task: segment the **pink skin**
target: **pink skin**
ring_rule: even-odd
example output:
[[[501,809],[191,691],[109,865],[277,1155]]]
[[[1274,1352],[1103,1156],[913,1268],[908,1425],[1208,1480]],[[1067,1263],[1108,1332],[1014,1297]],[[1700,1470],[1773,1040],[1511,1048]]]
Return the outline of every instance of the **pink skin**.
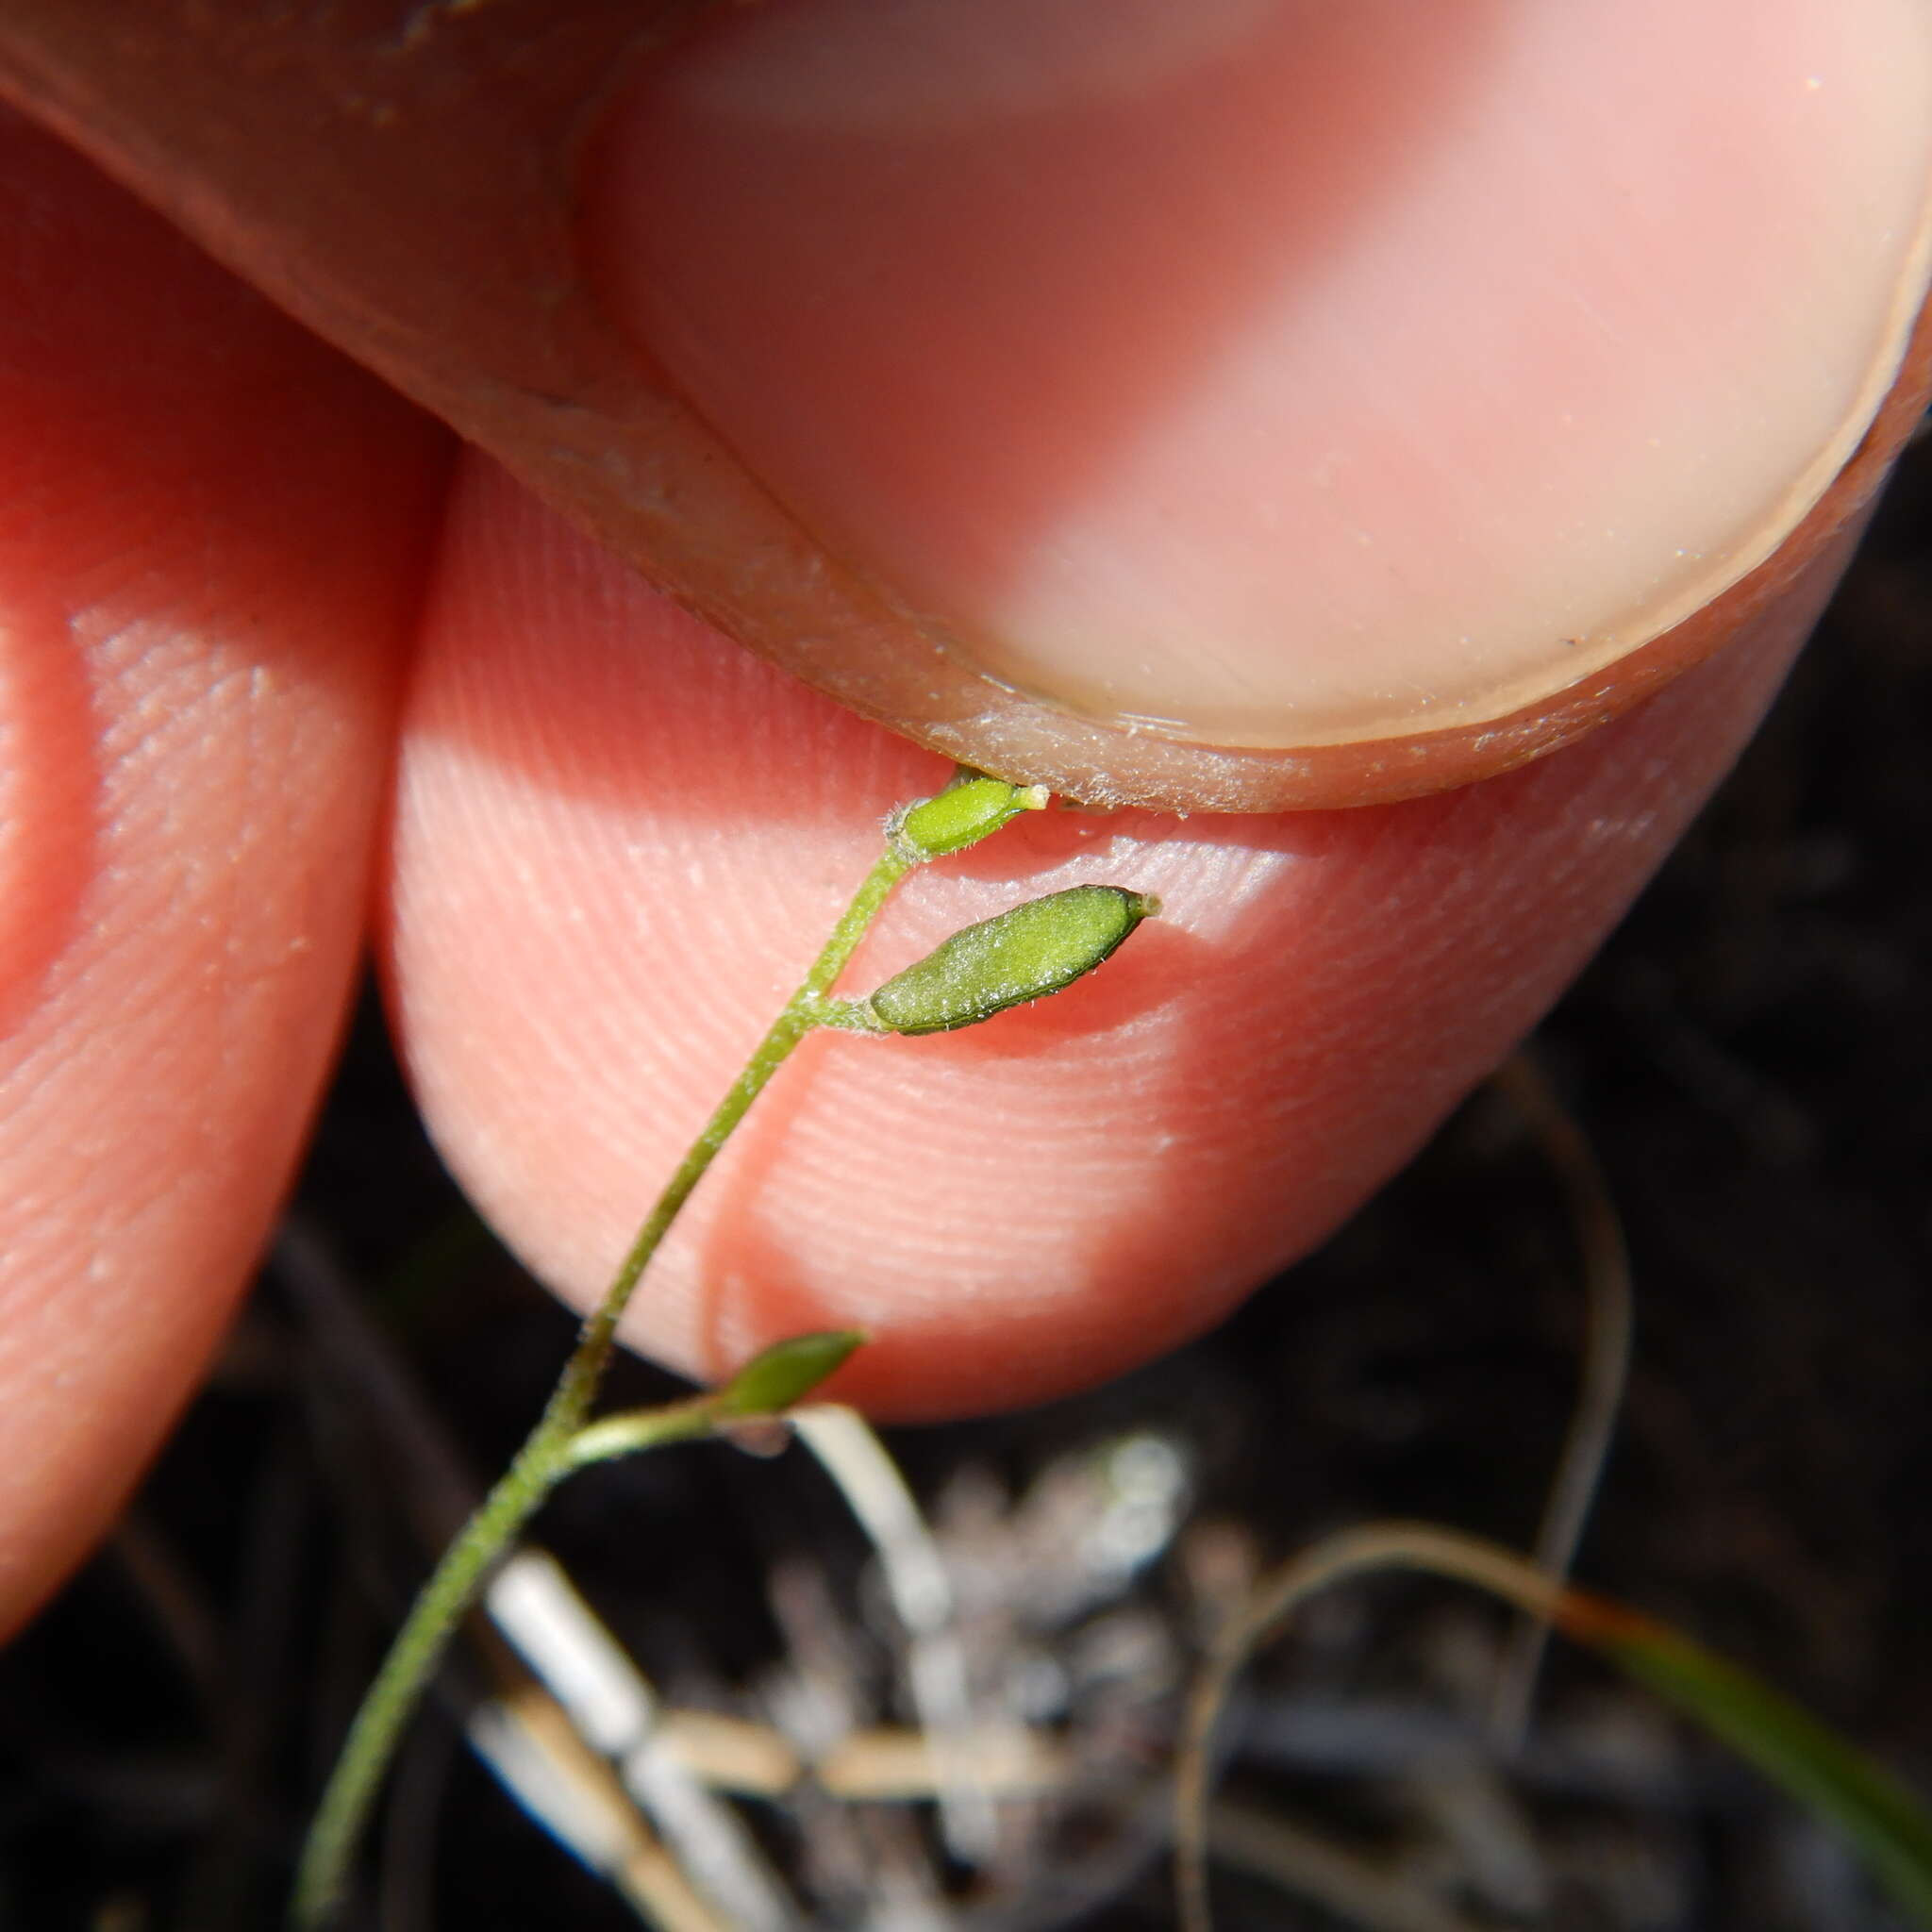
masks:
[[[956,0],[821,0],[809,8],[723,9],[693,50],[643,73],[608,142],[601,229],[612,298],[735,448],[838,555],[874,569],[976,664],[1089,713],[1174,719],[1215,743],[1307,744],[1451,724],[1460,701],[1506,711],[1555,675],[1567,683],[1707,598],[1783,535],[1789,493],[1820,491],[1847,457],[1897,356],[1898,279],[1871,266],[1922,247],[1932,143],[1932,25],[1916,0],[1756,0],[1752,6],[1482,0],[1419,9],[1408,0],[1218,0],[1144,8],[1136,60],[1123,53],[1122,1]]]
[[[436,1135],[485,1209],[561,1293],[594,1295],[657,1184],[869,862],[884,808],[943,777],[941,761],[767,671],[564,527],[484,458],[463,452],[446,491],[447,436],[248,294],[41,135],[8,127],[0,142],[0,1627],[27,1614],[100,1531],[198,1375],[271,1224],[325,1075],[372,899],[403,1045]],[[1169,909],[1090,985],[972,1035],[912,1041],[812,1041],[726,1157],[640,1300],[630,1340],[700,1373],[796,1327],[859,1320],[878,1336],[840,1389],[888,1414],[931,1415],[1035,1399],[1124,1368],[1197,1329],[1352,1208],[1555,997],[1732,759],[1829,586],[1834,552],[1753,633],[1624,722],[1536,767],[1454,795],[1395,808],[1283,818],[1041,817],[907,887],[854,975],[867,983],[964,920],[1078,875],[1154,888]],[[378,804],[399,774],[387,841]],[[1704,84],[1722,115],[1723,63]],[[1540,499],[1525,458],[1522,514]]]
[[[891,1042],[824,1035],[809,1043],[734,1143],[660,1256],[627,1336],[691,1374],[711,1374],[783,1333],[857,1322],[874,1334],[839,1391],[891,1415],[930,1415],[1033,1401],[1126,1367],[1215,1320],[1277,1258],[1305,1249],[1354,1208],[1563,988],[1728,763],[1811,616],[1810,601],[1571,754],[1478,787],[1397,808],[1273,817],[1048,814],[1021,821],[973,858],[934,866],[903,887],[849,978],[862,991],[974,918],[1083,878],[1155,891],[1164,911],[1088,985],[962,1035]],[[543,1276],[587,1303],[626,1244],[649,1182],[667,1173],[758,1038],[878,849],[881,809],[943,782],[944,764],[794,685],[676,610],[486,467],[460,478],[423,626],[397,799],[390,960],[395,1008],[419,1096],[459,1178]]]
[[[0,118],[0,739],[6,769],[0,826],[0,1625],[21,1617],[97,1535],[203,1369],[286,1189],[330,1058],[364,918],[406,627],[436,509],[440,436],[354,369],[308,340],[41,135]]]

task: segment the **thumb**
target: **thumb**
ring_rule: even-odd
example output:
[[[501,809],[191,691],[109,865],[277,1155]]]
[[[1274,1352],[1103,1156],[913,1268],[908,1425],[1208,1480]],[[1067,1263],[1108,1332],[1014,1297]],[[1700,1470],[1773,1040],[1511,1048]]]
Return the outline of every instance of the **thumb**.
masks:
[[[1023,0],[815,0],[753,8],[581,4],[561,20],[537,0],[415,10],[340,7],[271,21],[175,0],[30,0],[0,30],[6,82],[299,314],[431,407],[734,636],[939,750],[1088,797],[1239,809],[1398,797],[1519,762],[1598,722],[1762,613],[1866,495],[1923,401],[1932,347],[1907,355],[1926,276],[1932,141],[1932,19],[1912,0],[1480,0],[1427,10],[1399,1],[1203,0],[1191,8]]]

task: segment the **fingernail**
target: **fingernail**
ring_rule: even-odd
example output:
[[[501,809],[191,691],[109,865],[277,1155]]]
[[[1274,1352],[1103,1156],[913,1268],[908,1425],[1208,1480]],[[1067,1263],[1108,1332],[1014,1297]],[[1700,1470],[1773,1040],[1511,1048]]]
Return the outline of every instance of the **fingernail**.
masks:
[[[944,648],[1003,684],[1083,716],[1232,746],[1318,745],[1507,712],[1666,629],[1768,555],[1842,465],[1891,378],[1925,279],[1932,146],[1932,21],[1916,0],[1628,0],[1417,8],[1410,1],[1137,0],[812,0],[720,10],[626,88],[601,145],[589,217],[606,301],[659,369],[833,558],[871,578]]]

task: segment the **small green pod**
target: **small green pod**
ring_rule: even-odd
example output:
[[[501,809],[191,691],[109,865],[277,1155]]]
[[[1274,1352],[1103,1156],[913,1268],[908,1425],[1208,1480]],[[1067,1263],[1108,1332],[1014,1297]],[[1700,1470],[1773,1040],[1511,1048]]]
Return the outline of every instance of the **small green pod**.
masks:
[[[716,1394],[722,1413],[736,1417],[780,1414],[804,1397],[840,1367],[867,1340],[862,1330],[805,1333],[777,1342],[744,1363]]]
[[[1058,991],[1106,960],[1144,918],[1158,910],[1157,899],[1113,886],[1082,885],[1038,898],[957,932],[928,956],[881,985],[864,1004],[886,1030],[908,1035],[935,1033],[976,1024],[1006,1008]]]
[[[1024,811],[1043,808],[1048,801],[1045,787],[1021,787],[963,768],[954,780],[939,793],[903,808],[888,824],[888,835],[895,849],[911,864],[964,850],[999,829]]]

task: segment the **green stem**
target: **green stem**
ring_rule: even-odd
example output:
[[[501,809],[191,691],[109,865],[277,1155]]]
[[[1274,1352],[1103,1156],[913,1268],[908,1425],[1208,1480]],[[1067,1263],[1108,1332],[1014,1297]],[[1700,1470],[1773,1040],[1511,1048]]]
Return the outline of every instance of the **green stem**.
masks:
[[[723,1418],[722,1404],[708,1396],[654,1410],[623,1412],[591,1422],[570,1440],[565,1451],[564,1473],[571,1473],[594,1464],[707,1435],[716,1428]]]
[[[465,1612],[473,1606],[491,1571],[558,1482],[580,1462],[571,1454],[611,1358],[622,1316],[658,1246],[726,1140],[791,1051],[824,1017],[827,996],[889,893],[916,860],[889,848],[874,866],[807,974],[690,1149],[646,1219],[599,1305],[582,1325],[577,1342],[541,1417],[507,1471],[446,1552],[395,1639],[351,1726],[305,1843],[291,1900],[291,1923],[306,1931],[327,1924],[340,1901],[345,1878],[395,1746]],[[700,1432],[692,1412],[673,1434]]]

